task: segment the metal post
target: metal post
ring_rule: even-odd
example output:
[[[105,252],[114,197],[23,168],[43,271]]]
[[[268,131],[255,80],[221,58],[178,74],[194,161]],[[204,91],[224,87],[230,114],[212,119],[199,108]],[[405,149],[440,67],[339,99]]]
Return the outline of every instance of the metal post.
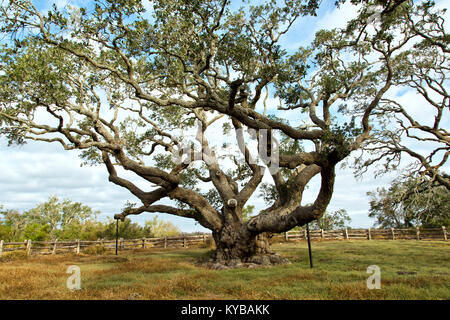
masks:
[[[306,226],[307,236],[308,243],[309,257],[310,263],[310,267],[313,268],[312,254],[311,247],[310,234],[309,229],[309,225],[307,222]]]
[[[119,221],[120,220],[116,219],[116,240],[115,255],[118,255],[118,247],[119,231]]]

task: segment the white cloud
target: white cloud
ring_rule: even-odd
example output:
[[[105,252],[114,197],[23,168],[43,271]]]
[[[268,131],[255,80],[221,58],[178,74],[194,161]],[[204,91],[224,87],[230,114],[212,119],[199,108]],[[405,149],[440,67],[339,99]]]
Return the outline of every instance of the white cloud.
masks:
[[[312,17],[308,16],[299,18],[293,25],[289,33],[281,38],[281,44],[286,50],[293,51],[297,49],[301,46],[308,46],[314,39],[316,32],[322,29],[326,29],[341,28],[345,27],[347,22],[353,18],[355,18],[360,7],[353,5],[349,2],[347,2],[338,8],[333,5],[335,4],[324,4],[319,10],[318,17]]]
[[[325,29],[344,28],[349,21],[357,16],[358,10],[362,7],[359,5],[353,5],[348,1],[342,5],[338,8],[333,7],[324,14],[321,17],[318,21],[316,25],[316,30]]]
[[[0,203],[8,209],[23,211],[30,209],[39,203],[47,200],[50,196],[55,195],[62,199],[67,198],[73,201],[78,201],[90,206],[95,210],[101,210],[100,219],[112,218],[115,213],[119,213],[126,201],[139,203],[137,199],[126,190],[109,182],[105,167],[80,167],[81,161],[78,157],[76,152],[65,152],[59,145],[36,142],[21,146],[6,147],[5,139],[0,139]],[[160,214],[159,218],[173,223],[179,226],[182,230],[187,232],[197,230],[206,231],[190,219]],[[151,214],[141,214],[143,215],[130,217],[133,221],[141,223],[150,218]],[[134,182],[139,181],[135,178]]]

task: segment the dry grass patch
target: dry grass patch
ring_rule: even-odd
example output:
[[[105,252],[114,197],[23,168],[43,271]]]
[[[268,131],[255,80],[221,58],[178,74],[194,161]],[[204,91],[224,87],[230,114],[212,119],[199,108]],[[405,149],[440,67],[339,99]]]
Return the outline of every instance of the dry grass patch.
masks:
[[[272,267],[249,269],[215,270],[206,269],[197,263],[208,256],[208,249],[197,249],[141,250],[121,252],[119,256],[76,254],[39,256],[23,256],[11,257],[0,262],[0,299],[139,299],[247,299],[251,300],[268,299],[450,299],[450,243],[444,242],[368,241],[350,242],[313,242],[314,269],[309,268],[307,243],[274,245],[273,249],[285,257],[290,257],[292,264]],[[66,288],[66,281],[69,276],[66,272],[68,265],[78,265],[82,271],[81,291],[71,291]],[[368,265],[377,264],[381,269],[381,290],[369,290],[366,285]]]
[[[359,282],[355,283],[345,283],[341,284],[333,283],[328,286],[329,288],[324,296],[332,297],[330,299],[358,300],[377,299],[383,299],[385,294],[382,290],[369,290],[364,282]]]
[[[64,272],[58,272],[51,268],[42,268],[37,265],[31,268],[22,266],[9,265],[8,267],[2,268],[2,272],[0,272],[0,298],[5,299],[32,299],[41,298],[44,292],[45,295],[45,288],[55,288],[60,286],[65,276]]]
[[[178,261],[172,258],[166,259],[152,259],[150,260],[142,258],[138,258],[124,263],[117,264],[114,269],[120,272],[131,272],[154,273],[162,273],[171,271],[182,270],[194,269],[195,267],[190,264]]]

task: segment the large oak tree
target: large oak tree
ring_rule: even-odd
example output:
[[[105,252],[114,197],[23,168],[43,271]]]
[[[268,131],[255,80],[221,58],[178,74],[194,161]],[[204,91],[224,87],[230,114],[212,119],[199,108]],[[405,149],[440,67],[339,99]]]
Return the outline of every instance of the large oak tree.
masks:
[[[398,167],[405,155],[414,160],[407,169],[405,183],[410,184],[412,175],[417,179],[416,190],[424,190],[424,184],[429,188],[444,186],[450,192],[450,177],[448,173],[447,162],[450,155],[450,133],[448,129],[450,124],[450,94],[449,90],[450,62],[450,37],[445,28],[446,22],[442,12],[434,12],[432,2],[424,2],[421,6],[425,14],[418,16],[407,13],[403,18],[404,22],[409,33],[414,36],[413,45],[408,47],[395,57],[396,73],[394,79],[394,85],[414,98],[416,107],[409,105],[411,99],[404,102],[386,97],[381,99],[378,113],[382,116],[379,125],[361,149],[370,153],[370,160],[358,162],[359,169],[363,169],[375,163],[383,163],[385,171],[389,171]]]
[[[402,69],[399,57],[418,34],[409,21],[420,21],[430,15],[431,8],[404,1],[377,1],[361,6],[358,18],[350,22],[347,28],[319,31],[311,45],[290,53],[280,45],[298,19],[316,12],[318,2],[297,0],[269,1],[239,9],[231,1],[161,0],[146,6],[139,0],[100,0],[84,8],[40,12],[30,0],[4,1],[1,8],[1,32],[9,37],[1,48],[0,111],[1,130],[13,143],[31,140],[60,143],[66,150],[78,149],[87,163],[102,164],[107,168],[110,181],[129,190],[141,202],[140,206],[129,205],[117,218],[148,212],[160,212],[194,219],[203,226],[211,230],[217,246],[215,259],[276,263],[282,260],[270,252],[264,233],[283,232],[317,219],[325,212],[333,193],[336,166],[371,137],[373,116],[379,115],[382,99],[394,84],[399,85]],[[275,199],[271,205],[247,221],[243,217],[243,209],[262,182],[266,173],[273,181],[263,189]],[[231,134],[241,154],[219,157],[213,146],[218,124],[222,124],[225,133]],[[320,188],[313,204],[301,203],[305,188],[315,176],[320,176]],[[120,175],[118,167],[132,172],[148,183],[138,185]],[[196,140],[190,141],[184,133],[194,130]],[[252,153],[250,140],[256,143],[259,157]],[[278,111],[273,112],[275,98],[279,100]]]

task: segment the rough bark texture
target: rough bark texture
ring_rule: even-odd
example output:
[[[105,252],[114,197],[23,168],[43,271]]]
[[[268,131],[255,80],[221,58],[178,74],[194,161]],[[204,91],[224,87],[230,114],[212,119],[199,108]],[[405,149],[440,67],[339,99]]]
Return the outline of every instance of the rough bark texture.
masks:
[[[247,223],[237,223],[233,225],[227,225],[218,232],[213,232],[213,237],[216,245],[216,249],[213,254],[212,258],[208,263],[210,267],[217,269],[243,267],[250,267],[289,263],[290,262],[270,250],[270,243],[266,233],[257,234],[250,232],[247,228]]]

